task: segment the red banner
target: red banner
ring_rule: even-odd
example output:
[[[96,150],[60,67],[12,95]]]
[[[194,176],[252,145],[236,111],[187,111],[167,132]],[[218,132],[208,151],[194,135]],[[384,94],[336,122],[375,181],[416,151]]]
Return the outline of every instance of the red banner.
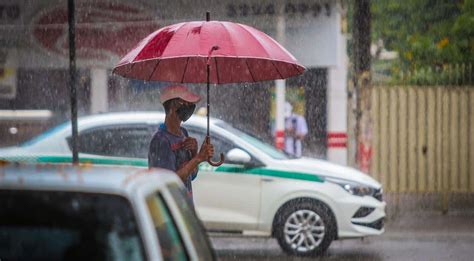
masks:
[[[123,55],[137,44],[144,37],[159,28],[158,24],[154,21],[152,15],[142,8],[137,7],[136,3],[118,3],[110,1],[76,1],[76,53],[79,59],[107,60],[111,58],[116,58]],[[32,34],[36,42],[48,52],[52,52],[67,57],[68,55],[68,45],[67,8],[64,4],[38,13],[33,19],[33,29]]]

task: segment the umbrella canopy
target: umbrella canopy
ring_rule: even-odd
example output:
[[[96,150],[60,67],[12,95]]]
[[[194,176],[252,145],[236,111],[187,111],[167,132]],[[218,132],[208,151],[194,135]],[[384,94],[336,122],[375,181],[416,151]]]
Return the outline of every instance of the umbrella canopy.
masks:
[[[207,12],[205,21],[188,22],[171,25],[158,30],[149,35],[127,54],[123,57],[113,72],[128,78],[132,78],[150,81],[165,81],[183,83],[207,83],[207,134],[206,141],[210,144],[209,120],[210,106],[209,83],[221,84],[230,83],[253,82],[288,78],[303,73],[305,69],[288,51],[273,39],[264,33],[252,27],[236,23],[217,21],[211,21]],[[214,166],[220,166],[224,161],[224,156],[221,152],[221,161],[216,163],[208,159],[209,163]]]
[[[114,73],[130,78],[140,79],[150,81],[166,81],[184,83],[204,83],[208,82],[206,66],[209,57],[210,71],[209,82],[217,84],[264,81],[278,79],[283,79],[303,73],[305,69],[286,49],[268,35],[252,27],[236,23],[219,21],[195,21],[171,25],[158,30],[143,39],[135,48],[122,58],[118,65],[114,69]]]

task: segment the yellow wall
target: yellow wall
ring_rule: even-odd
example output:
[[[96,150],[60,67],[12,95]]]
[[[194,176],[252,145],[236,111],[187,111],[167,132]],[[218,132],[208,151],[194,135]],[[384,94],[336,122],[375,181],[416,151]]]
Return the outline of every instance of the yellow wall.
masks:
[[[474,87],[405,87],[373,87],[372,92],[372,109],[374,126],[374,134],[373,141],[374,151],[370,174],[382,183],[386,191],[395,192],[474,192]]]

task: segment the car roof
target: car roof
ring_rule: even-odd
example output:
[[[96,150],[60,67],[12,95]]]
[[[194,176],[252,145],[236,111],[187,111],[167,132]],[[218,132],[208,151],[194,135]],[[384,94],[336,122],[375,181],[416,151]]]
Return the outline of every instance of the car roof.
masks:
[[[78,117],[78,130],[81,132],[90,129],[109,125],[113,126],[124,125],[157,125],[164,122],[165,116],[165,112],[155,111],[135,111],[131,112],[116,112],[96,114]],[[59,136],[69,136],[71,133],[71,121],[66,121],[30,140],[29,140],[22,144],[24,146],[36,146],[41,144],[40,141],[49,140],[54,140]],[[206,128],[207,118],[205,117],[194,114],[184,125],[185,126],[193,125],[202,128]],[[220,127],[218,125],[224,121],[210,117],[210,125],[214,127]]]
[[[148,184],[152,183],[158,188],[170,183],[179,183],[179,180],[173,172],[163,169],[152,169],[131,167],[111,166],[103,166],[88,164],[80,164],[76,166],[69,164],[31,164],[9,163],[2,163],[0,170],[0,189],[33,190],[61,190],[81,192],[89,192],[106,193],[126,195],[135,187],[141,184]]]
[[[79,119],[79,124],[82,125],[96,125],[94,124],[102,125],[105,123],[110,122],[115,124],[120,123],[134,123],[138,122],[151,124],[155,124],[162,123],[165,117],[165,113],[157,111],[135,111],[133,112],[115,112],[109,113],[97,114],[81,117]],[[186,123],[198,125],[202,125],[207,123],[207,118],[196,114],[194,114]],[[222,122],[221,120],[210,117],[210,124],[214,125],[217,123]]]

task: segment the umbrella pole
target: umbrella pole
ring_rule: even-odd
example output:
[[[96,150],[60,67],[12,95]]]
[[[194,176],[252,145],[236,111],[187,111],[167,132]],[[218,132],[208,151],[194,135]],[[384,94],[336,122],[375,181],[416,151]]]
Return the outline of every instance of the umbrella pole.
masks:
[[[208,59],[207,68],[207,132],[206,141],[209,145],[211,143],[210,136],[210,63]],[[223,153],[221,153],[220,156],[220,161],[218,162],[213,162],[212,163],[211,158],[208,158],[207,162],[212,166],[218,167],[224,163],[225,157]]]
[[[213,46],[210,51],[208,56],[206,66],[207,64],[207,112],[207,137],[209,140],[210,143],[210,101],[210,77],[210,56],[214,48]],[[206,21],[209,22],[210,20],[210,13],[208,10],[206,13]]]
[[[209,51],[209,52],[206,65],[207,67],[207,120],[207,132],[206,141],[209,145],[211,143],[210,138],[210,70],[211,56],[212,52],[219,49],[217,45],[212,47]],[[218,162],[212,162],[211,158],[208,158],[207,162],[212,166],[217,167],[223,164],[225,159],[224,153],[220,153],[220,161]],[[209,22],[210,20],[210,13],[206,11],[206,21]]]
[[[208,62],[207,67],[207,108],[206,112],[207,116],[207,136],[209,139],[210,135],[210,93],[210,65]]]

